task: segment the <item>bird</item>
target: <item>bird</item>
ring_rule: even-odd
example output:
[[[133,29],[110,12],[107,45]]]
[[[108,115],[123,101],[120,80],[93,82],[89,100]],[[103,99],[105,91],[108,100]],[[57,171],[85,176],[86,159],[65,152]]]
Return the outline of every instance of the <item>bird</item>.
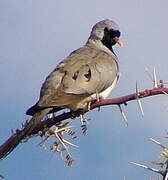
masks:
[[[74,51],[56,66],[56,67],[47,77],[42,85],[39,99],[36,104],[29,108],[26,112],[26,114],[32,116],[27,128],[27,132],[31,133],[31,132],[36,126],[44,117],[55,109],[55,110],[68,109],[74,111],[81,109],[85,109],[89,107],[92,102],[98,101],[107,97],[111,94],[111,92],[116,85],[119,79],[119,68],[117,55],[114,53],[113,46],[117,44],[123,47],[123,42],[120,38],[121,33],[117,24],[113,21],[109,19],[105,19],[95,24],[92,29],[89,37],[84,46]]]

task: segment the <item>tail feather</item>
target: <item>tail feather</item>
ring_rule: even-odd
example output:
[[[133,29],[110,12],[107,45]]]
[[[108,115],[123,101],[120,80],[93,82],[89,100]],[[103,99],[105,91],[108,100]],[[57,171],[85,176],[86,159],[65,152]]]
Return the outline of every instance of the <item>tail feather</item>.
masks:
[[[26,111],[26,115],[28,115],[32,116],[37,112],[41,110],[38,105],[38,103],[37,103],[31,107]]]
[[[23,136],[30,134],[34,129],[39,122],[44,118],[44,116],[48,114],[53,108],[47,108],[45,109],[44,109],[35,113],[32,117],[30,121],[28,123],[23,130]]]
[[[28,115],[32,116],[36,114],[37,112],[42,111],[45,109],[51,108],[51,106],[49,107],[42,107],[38,106],[38,103],[37,103],[31,107],[26,111],[26,115]],[[56,106],[53,106],[51,110],[52,111],[47,112],[50,113],[51,113],[59,111],[63,109],[64,109],[64,108]]]

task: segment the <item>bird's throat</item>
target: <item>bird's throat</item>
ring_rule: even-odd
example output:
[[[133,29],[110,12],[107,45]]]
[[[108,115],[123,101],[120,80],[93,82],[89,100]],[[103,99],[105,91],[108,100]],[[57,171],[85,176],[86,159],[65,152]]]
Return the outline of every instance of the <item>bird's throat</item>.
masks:
[[[109,46],[111,45],[104,42],[104,44],[102,40],[93,39],[89,39],[86,44],[93,44],[100,49],[105,51],[110,54],[114,54],[116,56],[113,50],[112,46]]]
[[[114,51],[112,47],[113,47],[113,44],[110,42],[104,39],[101,40],[101,41],[105,47],[106,46],[113,54],[117,55],[114,53]]]

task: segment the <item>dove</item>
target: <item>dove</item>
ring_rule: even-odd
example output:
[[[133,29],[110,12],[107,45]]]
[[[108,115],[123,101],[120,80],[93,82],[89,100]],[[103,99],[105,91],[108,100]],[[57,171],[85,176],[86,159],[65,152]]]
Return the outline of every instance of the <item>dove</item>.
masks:
[[[99,22],[94,25],[91,31],[89,38],[84,46],[74,51],[56,66],[56,67],[47,77],[42,85],[38,102],[27,110],[25,114],[32,116],[32,117],[27,128],[27,132],[31,132],[36,126],[44,117],[44,116],[53,111],[53,109],[58,110],[66,108],[72,111],[89,108],[91,103],[107,97],[111,94],[111,92],[116,85],[118,81],[119,77],[119,72],[118,59],[116,55],[113,50],[113,47],[116,43],[123,47],[123,42],[120,38],[120,31],[118,25],[114,21],[107,19]]]

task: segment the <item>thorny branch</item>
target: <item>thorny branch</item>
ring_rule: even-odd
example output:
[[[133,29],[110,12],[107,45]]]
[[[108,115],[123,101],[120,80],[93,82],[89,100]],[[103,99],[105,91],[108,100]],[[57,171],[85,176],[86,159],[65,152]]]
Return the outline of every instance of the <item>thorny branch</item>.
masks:
[[[43,121],[40,123],[38,125],[34,130],[32,133],[33,134],[37,134],[37,133],[45,128],[49,128],[56,124],[57,123],[64,120],[69,118],[73,118],[78,117],[80,113],[82,113],[84,114],[88,112],[88,110],[79,110],[81,111],[71,112],[64,113],[55,117],[46,119],[47,120]],[[116,98],[106,99],[100,101],[92,104],[90,108],[90,110],[104,106],[111,105],[117,105],[126,104],[130,101],[138,99],[137,98],[137,94],[135,93],[132,94]],[[139,98],[143,98],[152,96],[157,95],[163,94],[168,95],[168,88],[156,88],[152,89],[139,92]],[[0,147],[0,156],[1,154],[1,145]]]
[[[153,172],[161,175],[162,176],[162,180],[168,180],[168,147],[167,147],[163,145],[159,142],[156,140],[152,138],[150,138],[150,142],[151,141],[159,146],[163,149],[160,154],[159,160],[153,162],[153,164],[159,166],[159,169],[149,167],[149,166],[139,163],[133,162],[128,162],[130,163],[137,166]]]
[[[69,112],[63,113],[60,115],[54,117],[48,118],[38,124],[31,134],[27,134],[28,137],[30,137],[47,128],[50,128],[57,123],[67,119],[72,118],[72,119],[79,116],[80,114],[84,114],[88,112],[89,110],[82,110],[74,112]],[[99,108],[103,106],[112,105],[119,105],[124,104],[126,105],[129,101],[136,100],[137,100],[137,92],[132,94],[116,98],[109,99],[105,99],[95,103],[91,104],[90,110],[92,110],[96,108]],[[8,155],[15,147],[13,147],[13,145],[17,139],[18,135],[24,131],[24,127],[25,127],[27,123],[27,121],[21,130],[17,129],[0,147],[0,159],[2,159]],[[152,96],[162,94],[168,95],[168,88],[164,88],[163,86],[159,86],[158,88],[154,88],[149,90],[139,91],[138,94],[138,99],[142,99],[143,98]]]

